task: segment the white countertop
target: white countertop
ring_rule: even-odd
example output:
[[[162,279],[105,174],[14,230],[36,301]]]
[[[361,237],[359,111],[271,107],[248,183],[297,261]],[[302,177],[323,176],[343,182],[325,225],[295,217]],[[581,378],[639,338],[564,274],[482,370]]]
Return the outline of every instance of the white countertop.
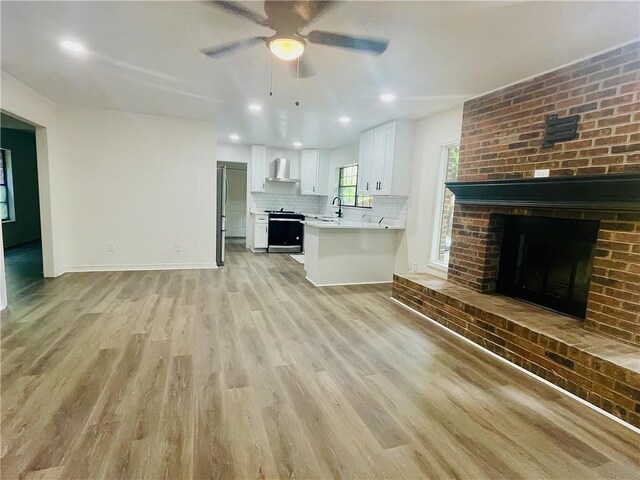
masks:
[[[305,221],[301,222],[311,227],[329,229],[349,229],[394,230],[403,230],[406,228],[400,225],[380,224],[376,222],[369,222],[354,220],[341,219],[319,214],[309,214],[302,212],[296,212],[305,216]],[[256,215],[266,215],[267,213],[263,211],[251,210],[249,214]],[[327,219],[331,218],[330,221],[320,219]]]
[[[365,222],[340,219],[330,221],[314,220],[301,222],[308,226],[317,228],[332,229],[360,229],[383,230],[387,229],[390,230],[405,230],[404,226],[382,224],[371,222]]]
[[[249,213],[252,215],[268,215],[268,212],[261,210],[257,210],[251,209]],[[319,214],[308,214],[304,212],[296,211],[293,213],[300,214],[306,217],[317,218],[321,215]]]

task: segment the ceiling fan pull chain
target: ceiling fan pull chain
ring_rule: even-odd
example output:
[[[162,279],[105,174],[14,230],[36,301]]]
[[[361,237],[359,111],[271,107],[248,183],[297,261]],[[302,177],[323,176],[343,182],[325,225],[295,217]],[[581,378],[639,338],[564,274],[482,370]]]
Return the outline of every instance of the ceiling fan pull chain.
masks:
[[[299,77],[300,64],[300,60],[301,56],[296,59],[296,82],[297,96],[299,97],[300,92]],[[296,99],[295,106],[299,106],[299,101],[297,100]]]
[[[273,56],[270,56],[270,89],[269,96],[272,97],[273,95]]]

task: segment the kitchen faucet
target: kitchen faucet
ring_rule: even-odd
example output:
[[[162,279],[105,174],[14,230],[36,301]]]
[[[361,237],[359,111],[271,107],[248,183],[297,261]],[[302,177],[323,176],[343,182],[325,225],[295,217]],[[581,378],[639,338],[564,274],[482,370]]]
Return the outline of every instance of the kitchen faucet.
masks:
[[[342,201],[340,197],[339,196],[335,196],[332,202],[332,206],[335,205],[336,199],[338,202],[339,209],[336,213],[339,219],[343,217],[342,206]]]

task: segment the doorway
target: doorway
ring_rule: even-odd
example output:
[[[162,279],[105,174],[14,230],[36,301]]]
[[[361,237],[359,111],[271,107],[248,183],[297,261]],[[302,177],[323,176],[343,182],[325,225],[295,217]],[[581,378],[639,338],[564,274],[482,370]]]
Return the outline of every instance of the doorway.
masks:
[[[247,185],[247,168],[246,164],[233,163],[229,162],[218,162],[218,166],[226,166],[227,176],[226,222],[226,238],[246,238],[246,199],[247,195],[246,191]]]
[[[0,212],[2,220],[2,247],[4,252],[8,298],[16,297],[43,279],[42,239],[41,231],[37,156],[35,127],[4,113],[0,113]]]

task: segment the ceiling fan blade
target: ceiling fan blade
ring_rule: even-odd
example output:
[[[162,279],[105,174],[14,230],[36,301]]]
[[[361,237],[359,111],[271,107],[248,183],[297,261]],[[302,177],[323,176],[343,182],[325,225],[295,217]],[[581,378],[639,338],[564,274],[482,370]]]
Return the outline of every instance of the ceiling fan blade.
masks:
[[[298,61],[294,60],[294,61],[287,62],[291,73],[293,77],[306,78],[314,76],[316,73],[315,69],[309,61],[305,59],[305,55],[299,58],[299,68],[298,65]]]
[[[385,40],[363,37],[359,37],[331,32],[319,31],[316,30],[309,33],[306,38],[312,43],[321,44],[362,51],[380,55],[386,50],[389,45],[389,41]]]
[[[254,37],[248,39],[232,42],[227,43],[213,47],[206,48],[199,50],[204,54],[212,58],[217,58],[233,52],[240,49],[249,47],[257,43],[265,41],[267,37]]]
[[[269,22],[267,18],[257,13],[247,9],[237,2],[227,1],[210,0],[203,2],[205,3],[219,8],[226,11],[226,12],[249,20],[261,26],[269,26]]]

